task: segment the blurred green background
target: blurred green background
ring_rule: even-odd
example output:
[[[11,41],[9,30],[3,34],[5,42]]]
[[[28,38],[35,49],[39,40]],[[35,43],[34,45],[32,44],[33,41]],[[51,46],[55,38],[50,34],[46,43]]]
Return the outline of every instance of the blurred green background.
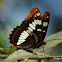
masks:
[[[26,17],[32,8],[36,6],[37,7],[38,7],[41,13],[42,16],[44,13],[45,12],[48,10],[50,10],[50,22],[48,30],[46,37],[47,37],[52,34],[62,30],[62,0],[0,0],[0,47],[4,47],[5,48],[10,46],[11,45],[9,41],[9,35],[13,29],[14,28],[19,25],[21,24],[21,23]]]

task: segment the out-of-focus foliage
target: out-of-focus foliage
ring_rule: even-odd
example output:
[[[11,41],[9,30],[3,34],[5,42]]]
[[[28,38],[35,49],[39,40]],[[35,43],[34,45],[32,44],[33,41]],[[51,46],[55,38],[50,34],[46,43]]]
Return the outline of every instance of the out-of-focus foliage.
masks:
[[[4,43],[5,45],[5,40],[4,36],[0,33],[0,46],[1,48]]]
[[[14,52],[15,50],[16,52],[16,47],[10,46],[12,47],[10,47],[6,49],[2,49],[0,50],[0,54],[10,54]]]

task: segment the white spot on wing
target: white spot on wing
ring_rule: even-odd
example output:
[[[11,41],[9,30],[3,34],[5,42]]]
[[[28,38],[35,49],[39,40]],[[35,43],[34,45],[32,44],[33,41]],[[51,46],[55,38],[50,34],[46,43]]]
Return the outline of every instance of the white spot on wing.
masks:
[[[39,20],[37,19],[38,24],[41,25],[41,20]]]
[[[43,32],[46,32],[44,29]]]
[[[36,25],[33,21],[32,23],[36,28]]]
[[[30,22],[29,26],[34,30],[35,30],[35,28]]]
[[[50,17],[48,16],[44,19],[48,19]]]
[[[29,36],[29,34],[25,31],[23,31],[23,33]]]
[[[19,39],[24,40],[24,38],[23,37],[19,37]]]
[[[37,19],[38,24],[39,24],[39,20]]]
[[[19,39],[21,40],[25,40],[29,35],[26,31],[23,31],[20,36]]]
[[[20,45],[22,43],[18,43],[17,41],[17,45]]]
[[[35,24],[37,25],[38,24],[37,20],[34,20]]]
[[[43,26],[45,27],[48,26],[48,22],[43,22]]]
[[[39,21],[39,25],[43,24],[42,23],[40,19]]]
[[[22,31],[21,35],[26,36],[28,36],[23,32]]]
[[[46,23],[44,21],[43,24],[44,28],[46,25]]]
[[[28,36],[29,35],[26,36],[20,35],[20,38],[26,39]]]
[[[18,42],[21,43],[22,43],[26,40],[20,40],[19,38]]]
[[[31,32],[30,30],[26,30],[26,31],[29,35]]]
[[[33,31],[29,26],[28,29],[32,32]]]
[[[48,18],[49,18],[49,16],[45,17]]]
[[[39,13],[35,14],[38,16],[41,14]]]
[[[17,45],[19,45],[25,41],[26,40],[18,40]]]
[[[36,15],[33,16],[36,17]]]
[[[41,31],[41,29],[37,29],[37,31]]]

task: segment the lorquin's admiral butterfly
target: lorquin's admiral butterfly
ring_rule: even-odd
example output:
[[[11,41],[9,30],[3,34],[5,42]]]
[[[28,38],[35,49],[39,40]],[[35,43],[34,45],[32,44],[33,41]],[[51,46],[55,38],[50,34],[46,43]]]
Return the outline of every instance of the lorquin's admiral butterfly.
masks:
[[[9,37],[10,41],[10,44],[11,42],[14,46],[24,49],[34,48],[33,49],[40,47],[40,46],[45,44],[47,43],[43,42],[44,39],[46,34],[49,22],[50,14],[50,12],[48,11],[45,12],[43,16],[41,16],[41,14],[38,8],[37,7],[33,7],[35,8],[32,8],[30,12],[26,18],[25,19],[20,26],[18,26],[15,28],[14,29],[10,35],[10,39]]]

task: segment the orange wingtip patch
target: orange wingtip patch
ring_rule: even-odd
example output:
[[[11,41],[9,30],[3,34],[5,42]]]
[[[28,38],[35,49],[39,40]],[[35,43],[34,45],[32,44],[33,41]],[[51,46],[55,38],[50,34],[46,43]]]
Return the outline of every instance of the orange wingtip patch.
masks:
[[[45,18],[46,16],[50,16],[50,11],[49,10],[45,12],[42,18]]]
[[[33,7],[35,8],[32,8],[28,15],[25,19],[24,21],[27,21],[29,19],[31,19],[29,18],[35,15],[35,14],[40,12],[38,8],[37,7]]]

